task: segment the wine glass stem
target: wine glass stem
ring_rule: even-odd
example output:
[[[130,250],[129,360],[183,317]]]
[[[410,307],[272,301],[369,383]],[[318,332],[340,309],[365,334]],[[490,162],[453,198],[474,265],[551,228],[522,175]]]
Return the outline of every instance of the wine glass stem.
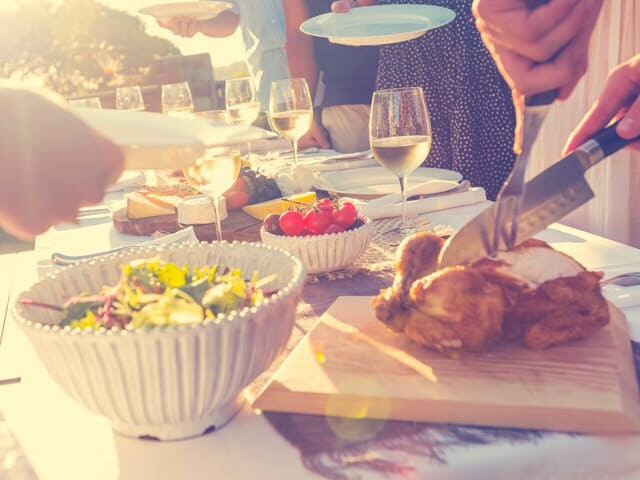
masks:
[[[223,240],[222,236],[222,232],[220,214],[220,196],[216,195],[213,199],[215,213],[216,233],[216,237],[219,242]]]
[[[408,218],[407,220],[408,215],[407,194],[407,175],[403,176],[399,178],[400,187],[402,199],[402,228],[408,228]]]
[[[298,160],[298,140],[296,139],[295,138],[292,142],[294,157],[294,166],[297,166]]]

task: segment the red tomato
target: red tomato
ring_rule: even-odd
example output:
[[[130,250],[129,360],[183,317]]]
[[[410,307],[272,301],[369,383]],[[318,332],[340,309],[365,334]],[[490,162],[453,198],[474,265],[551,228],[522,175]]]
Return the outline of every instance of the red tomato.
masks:
[[[307,213],[305,217],[305,224],[306,228],[309,232],[313,234],[318,235],[325,233],[327,228],[332,222],[332,215],[329,211],[321,210],[316,211],[312,210]]]
[[[268,214],[264,219],[263,224],[265,231],[272,234],[281,235],[283,234],[279,226],[279,219],[280,215],[276,213]]]
[[[331,234],[344,232],[347,228],[343,226],[335,223],[333,223],[329,225],[325,231],[325,234]]]
[[[224,195],[226,202],[226,206],[228,210],[236,210],[248,204],[249,200],[249,194],[243,191],[227,191]]]
[[[340,208],[333,212],[332,217],[334,223],[338,224],[347,228],[351,226],[355,221],[357,217],[357,212],[355,206],[349,202],[345,202]]]
[[[304,219],[302,214],[296,211],[288,211],[280,215],[279,224],[280,228],[285,235],[292,236],[296,236],[301,235],[305,227]]]
[[[323,198],[317,202],[317,205],[318,209],[332,213],[335,209],[335,207],[332,200],[328,198]]]

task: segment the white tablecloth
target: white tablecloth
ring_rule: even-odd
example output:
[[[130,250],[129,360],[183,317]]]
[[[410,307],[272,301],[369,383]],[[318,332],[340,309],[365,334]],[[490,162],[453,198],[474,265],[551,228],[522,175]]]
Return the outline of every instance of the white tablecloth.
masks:
[[[163,443],[125,438],[113,433],[107,420],[95,415],[68,398],[51,380],[23,334],[10,322],[2,347],[5,358],[19,366],[24,380],[19,384],[0,387],[0,408],[41,480],[190,479],[310,479],[319,477],[303,466],[299,452],[276,432],[261,414],[247,407],[221,431],[186,441]],[[484,444],[448,446],[438,452],[445,461],[436,461],[417,450],[411,453],[394,449],[392,445],[385,451],[376,450],[367,454],[409,466],[411,471],[393,474],[360,470],[357,462],[342,462],[339,467],[346,478],[485,479],[640,479],[640,436],[601,437],[546,433],[514,441],[500,437]],[[587,267],[613,272],[640,269],[640,250],[566,227],[555,226],[539,236],[549,241],[557,248],[574,256]],[[24,258],[11,268],[16,291],[36,278],[35,261],[51,249],[62,248],[72,242],[81,250],[89,241],[95,249],[119,245],[123,241],[102,224],[77,228],[52,231],[37,240],[35,254]],[[478,205],[429,214],[432,223],[459,226],[487,205]],[[640,340],[640,291],[635,287],[623,306],[636,340]],[[609,297],[616,303],[620,302],[617,290]],[[326,457],[327,466],[336,460]]]

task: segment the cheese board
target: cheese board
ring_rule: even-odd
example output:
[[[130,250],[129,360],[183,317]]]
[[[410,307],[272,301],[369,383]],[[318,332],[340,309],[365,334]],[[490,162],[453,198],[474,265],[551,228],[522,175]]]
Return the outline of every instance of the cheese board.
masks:
[[[339,297],[285,361],[254,403],[255,407],[264,410],[341,417],[465,424],[597,433],[640,432],[640,406],[629,337],[624,315],[611,305],[611,324],[588,338],[543,350],[531,350],[517,344],[503,345],[488,353],[451,359],[417,345],[403,335],[391,332],[375,318],[369,297]]]

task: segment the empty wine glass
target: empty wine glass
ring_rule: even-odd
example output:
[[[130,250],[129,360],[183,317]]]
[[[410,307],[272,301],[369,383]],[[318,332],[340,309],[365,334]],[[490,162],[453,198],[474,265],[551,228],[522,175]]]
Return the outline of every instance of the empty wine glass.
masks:
[[[194,106],[188,82],[183,82],[179,83],[162,85],[161,97],[162,111],[167,114],[178,116],[190,116],[194,111]]]
[[[69,101],[69,105],[73,107],[80,108],[98,109],[102,109],[102,105],[100,99],[97,97],[88,97],[90,98],[77,99]]]
[[[431,127],[422,89],[417,87],[376,91],[373,95],[370,120],[370,143],[373,154],[377,162],[395,174],[399,180],[402,199],[402,224],[398,230],[402,235],[406,235],[416,230],[407,223],[407,181],[409,174],[415,170],[426,159],[431,147]]]
[[[213,200],[215,210],[217,239],[222,241],[222,230],[220,218],[220,199],[226,190],[228,190],[235,182],[239,174],[241,166],[241,159],[239,153],[236,148],[222,147],[209,149],[205,155],[189,166],[184,168],[183,172],[188,182],[203,193],[209,195]]]
[[[118,87],[116,90],[116,110],[141,111],[145,110],[145,106],[141,90],[139,86],[131,86],[129,87]]]
[[[298,156],[298,141],[311,127],[313,116],[313,105],[306,81],[300,77],[273,82],[271,87],[270,96],[269,114],[272,126],[278,133],[291,140],[294,154],[294,164],[297,164]]]

